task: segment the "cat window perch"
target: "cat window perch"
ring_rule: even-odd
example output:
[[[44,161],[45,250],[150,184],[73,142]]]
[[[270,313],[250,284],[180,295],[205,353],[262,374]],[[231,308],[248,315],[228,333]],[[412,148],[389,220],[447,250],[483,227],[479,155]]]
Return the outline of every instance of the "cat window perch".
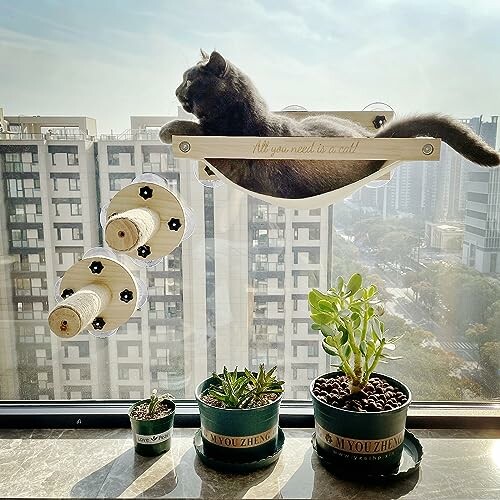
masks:
[[[389,179],[392,171],[400,161],[439,161],[441,140],[432,138],[364,138],[342,137],[283,137],[173,136],[172,143],[173,153],[176,158],[195,160],[199,162],[199,180],[214,180],[214,177],[248,194],[266,202],[292,208],[312,208],[329,205],[347,197],[371,181]],[[209,162],[211,158],[231,159],[316,160],[381,160],[386,161],[378,171],[355,182],[329,192],[306,198],[279,198],[251,191],[240,186],[226,177]],[[319,112],[286,111],[282,113],[299,119],[317,115],[330,115],[351,120],[371,130],[378,129],[385,120],[390,121],[395,113],[387,111]]]

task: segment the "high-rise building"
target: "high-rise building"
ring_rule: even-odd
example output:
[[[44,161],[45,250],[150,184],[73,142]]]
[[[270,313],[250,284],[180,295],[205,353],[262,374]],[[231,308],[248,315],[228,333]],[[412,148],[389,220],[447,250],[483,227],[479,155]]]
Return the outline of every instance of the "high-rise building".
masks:
[[[10,348],[3,355],[13,354],[18,371],[19,397],[39,399],[77,397],[88,398],[98,394],[99,380],[91,375],[98,367],[89,360],[95,359],[94,344],[89,343],[84,334],[78,341],[62,345],[49,331],[46,320],[48,311],[54,304],[54,295],[48,293],[48,283],[53,285],[61,274],[88,250],[98,244],[97,221],[96,165],[94,152],[95,120],[83,117],[27,117],[5,116],[0,148],[0,170],[2,189],[2,242],[5,273],[9,283],[2,284],[2,323]]]
[[[429,219],[437,222],[452,221],[463,221],[465,214],[465,172],[467,160],[450,147],[443,143],[441,150],[441,157],[438,168],[437,175],[437,181],[436,200],[434,216]]]
[[[467,172],[465,180],[466,202],[464,238],[462,260],[464,264],[474,268],[483,273],[500,273],[500,169],[490,169],[467,162]],[[483,121],[482,117],[478,117],[465,121],[477,133],[493,148],[497,147],[496,139],[498,130],[498,116],[493,116],[490,122]]]
[[[440,163],[435,162],[405,162],[395,167],[390,181],[380,187],[364,186],[352,198],[363,208],[372,208],[384,218],[399,215],[406,215],[410,214],[422,216],[428,216],[434,212],[437,193],[437,180],[439,176]]]
[[[278,365],[288,384],[289,397],[307,399],[309,382],[326,366],[325,355],[320,348],[316,332],[311,330],[307,297],[309,289],[316,287],[326,290],[328,282],[329,228],[331,224],[328,208],[309,210],[294,210],[277,207],[249,197],[248,204],[249,245],[248,280],[253,317],[248,338],[250,366],[256,369],[261,362],[269,366]]]
[[[83,117],[6,117],[0,141],[0,166],[2,190],[0,198],[1,264],[5,280],[0,284],[2,398],[60,399],[73,398],[139,398],[155,387],[168,390],[178,397],[192,397],[196,384],[212,371],[221,369],[223,365],[257,368],[259,364],[278,365],[280,376],[285,377],[289,397],[307,398],[310,379],[329,368],[316,332],[310,331],[307,292],[313,286],[327,289],[331,254],[332,208],[297,211],[266,204],[227,186],[206,187],[196,180],[193,162],[174,159],[170,148],[157,140],[160,126],[174,117],[131,117],[131,128],[120,135],[97,135],[95,120]],[[50,333],[47,323],[48,312],[55,304],[52,288],[57,279],[88,250],[104,243],[98,213],[114,194],[144,172],[160,175],[194,213],[196,228],[194,234],[154,268],[137,268],[133,271],[148,287],[149,301],[109,339],[98,339],[86,332],[66,342]]]
[[[184,203],[195,210],[198,226],[193,237],[182,244],[156,266],[148,269],[140,268],[134,273],[147,284],[149,295],[148,302],[109,341],[109,381],[112,398],[137,398],[157,386],[168,389],[177,398],[193,393],[195,385],[207,373],[206,344],[206,318],[204,280],[205,264],[203,248],[205,244],[203,232],[204,211],[203,186],[195,181],[191,166],[187,160],[174,160],[171,149],[158,140],[158,131],[162,124],[175,117],[131,117],[131,128],[122,134],[114,136],[102,135],[97,144],[97,159],[99,167],[99,191],[103,205],[136,177],[145,173],[151,173],[164,178],[172,191],[179,194]]]

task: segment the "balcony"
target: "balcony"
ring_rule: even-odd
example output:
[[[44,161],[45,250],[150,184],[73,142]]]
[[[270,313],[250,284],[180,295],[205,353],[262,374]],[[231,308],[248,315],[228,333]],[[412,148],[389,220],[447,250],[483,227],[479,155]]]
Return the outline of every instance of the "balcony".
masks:
[[[98,140],[111,142],[116,141],[151,141],[160,142],[158,132],[153,132],[138,130],[130,130],[130,129],[120,134],[101,134]]]
[[[29,133],[25,132],[19,133],[13,132],[0,134],[0,140],[21,141],[31,141],[29,142],[38,141],[94,141],[95,137],[82,133],[59,133],[55,134],[45,133]]]

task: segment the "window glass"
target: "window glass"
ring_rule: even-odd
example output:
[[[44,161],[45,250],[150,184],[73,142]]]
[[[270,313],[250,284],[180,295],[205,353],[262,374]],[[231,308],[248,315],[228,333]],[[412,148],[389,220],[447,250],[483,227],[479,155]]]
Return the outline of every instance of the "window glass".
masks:
[[[385,326],[395,335],[404,334],[394,353],[404,358],[378,368],[408,383],[416,400],[485,401],[499,396],[500,342],[500,170],[477,167],[443,144],[440,162],[405,162],[395,168],[391,180],[381,187],[366,186],[333,206],[288,209],[265,203],[225,185],[213,188],[200,184],[194,174],[197,165],[184,159],[174,160],[171,149],[157,139],[159,127],[169,120],[187,118],[175,99],[175,89],[188,65],[197,61],[197,46],[216,47],[251,76],[273,110],[299,101],[310,110],[361,110],[373,100],[385,100],[401,115],[438,110],[460,119],[498,150],[499,69],[500,9],[467,2],[418,2],[347,2],[335,8],[326,2],[292,2],[286,8],[278,2],[224,2],[210,2],[205,9],[190,2],[156,2],[155,7],[88,1],[83,10],[78,2],[3,2],[0,16],[2,84],[0,123],[9,133],[0,134],[0,399],[75,399],[140,398],[156,387],[180,398],[192,398],[197,383],[225,364],[257,370],[259,364],[278,365],[278,374],[286,380],[287,398],[307,398],[311,379],[330,370],[332,361],[322,351],[320,335],[310,328],[307,294],[312,286],[325,290],[340,276],[360,272],[378,287],[385,306]],[[159,174],[194,212],[196,232],[154,268],[131,267],[148,288],[149,299],[114,336],[102,340],[86,332],[63,342],[48,331],[47,315],[55,304],[54,289],[57,279],[86,252],[104,241],[98,213],[114,194],[143,172]],[[54,84],[55,62],[65,61],[64,80]],[[208,40],[192,27],[209,25],[216,38]],[[228,32],[228,19],[239,29]]]

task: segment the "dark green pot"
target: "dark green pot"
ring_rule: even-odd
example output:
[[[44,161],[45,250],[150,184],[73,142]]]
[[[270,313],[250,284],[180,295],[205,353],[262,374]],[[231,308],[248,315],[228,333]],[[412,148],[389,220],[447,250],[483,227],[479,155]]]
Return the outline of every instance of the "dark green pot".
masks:
[[[411,400],[411,392],[404,384],[388,376],[374,373],[373,375],[386,380],[406,394],[408,399],[404,405],[394,410],[361,413],[343,409],[335,408],[316,398],[313,392],[316,379],[311,383],[310,388],[313,404],[315,424],[316,445],[324,456],[341,471],[350,472],[358,471],[362,473],[386,473],[398,467],[402,455],[407,411]],[[335,372],[321,376],[328,378],[342,376],[344,372]]]
[[[203,445],[205,455],[222,460],[243,463],[248,463],[263,459],[275,453],[277,448],[278,432],[279,406],[282,399],[282,395],[272,403],[258,408],[244,409],[230,409],[218,408],[208,405],[201,400],[202,394],[211,386],[216,384],[216,378],[210,377],[197,386],[195,396],[199,407]]]
[[[164,400],[160,403],[171,410],[169,414],[161,418],[153,420],[137,420],[131,416],[132,409],[140,404],[145,402],[149,403],[150,399],[137,402],[128,411],[132,429],[135,451],[139,454],[145,456],[155,456],[167,452],[171,446],[171,441],[175,411],[175,404],[170,400]]]

